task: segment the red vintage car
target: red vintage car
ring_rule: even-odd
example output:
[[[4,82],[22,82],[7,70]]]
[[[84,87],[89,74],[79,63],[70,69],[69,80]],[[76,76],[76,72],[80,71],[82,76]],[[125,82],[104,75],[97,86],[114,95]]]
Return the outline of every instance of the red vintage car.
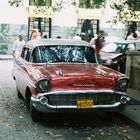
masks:
[[[54,112],[73,112],[88,112],[97,110],[106,111],[122,111],[127,105],[130,100],[130,98],[127,94],[128,77],[116,71],[98,64],[94,48],[90,46],[88,42],[70,39],[42,39],[38,40],[32,40],[26,43],[22,51],[21,56],[14,58],[14,67],[12,73],[12,75],[16,83],[18,98],[24,98],[27,103],[29,107],[31,117],[33,121],[37,121],[40,117],[41,112],[45,113]]]

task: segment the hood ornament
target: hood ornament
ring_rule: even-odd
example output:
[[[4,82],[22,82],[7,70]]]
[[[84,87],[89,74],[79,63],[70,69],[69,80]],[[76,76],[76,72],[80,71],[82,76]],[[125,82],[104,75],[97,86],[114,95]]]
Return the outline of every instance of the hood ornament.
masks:
[[[63,76],[64,74],[62,70],[60,69],[61,70],[57,71],[57,73],[59,76]]]

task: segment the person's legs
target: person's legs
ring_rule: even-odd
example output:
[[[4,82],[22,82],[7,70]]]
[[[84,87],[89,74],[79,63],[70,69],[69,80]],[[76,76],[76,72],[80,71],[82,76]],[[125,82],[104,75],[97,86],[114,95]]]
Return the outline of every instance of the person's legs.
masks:
[[[103,63],[102,62],[101,57],[100,59],[100,55],[97,55],[97,59],[99,64]]]

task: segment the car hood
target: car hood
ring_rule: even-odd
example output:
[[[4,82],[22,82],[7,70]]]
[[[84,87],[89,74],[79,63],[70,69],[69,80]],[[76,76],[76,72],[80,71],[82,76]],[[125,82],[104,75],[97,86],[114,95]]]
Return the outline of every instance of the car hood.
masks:
[[[114,85],[116,76],[118,76],[117,72],[107,68],[100,65],[88,64],[60,64],[52,65],[54,64],[50,64],[48,65],[44,65],[43,67],[37,66],[38,72],[40,73],[41,77],[47,77],[51,82],[51,88],[53,89],[57,88],[62,90],[67,88],[76,90],[77,89],[111,89],[113,90],[115,86]]]
[[[112,60],[120,56],[121,55],[123,54],[121,53],[112,53],[102,52],[101,51],[100,56],[102,60]]]

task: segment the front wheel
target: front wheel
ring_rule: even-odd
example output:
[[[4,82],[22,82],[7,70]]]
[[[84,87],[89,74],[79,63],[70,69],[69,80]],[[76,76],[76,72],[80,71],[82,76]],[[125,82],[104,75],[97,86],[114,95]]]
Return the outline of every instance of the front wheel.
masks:
[[[125,64],[121,62],[117,64],[117,71],[118,71],[124,74],[125,72]]]
[[[19,99],[24,99],[22,95],[18,89],[16,89],[17,91],[17,95]]]
[[[104,113],[104,119],[108,121],[112,121],[113,120],[114,112],[106,111]]]
[[[31,103],[30,101],[30,107],[29,112],[30,110],[30,115],[33,121],[36,122],[40,121],[41,117],[41,112],[38,112],[35,108]]]

